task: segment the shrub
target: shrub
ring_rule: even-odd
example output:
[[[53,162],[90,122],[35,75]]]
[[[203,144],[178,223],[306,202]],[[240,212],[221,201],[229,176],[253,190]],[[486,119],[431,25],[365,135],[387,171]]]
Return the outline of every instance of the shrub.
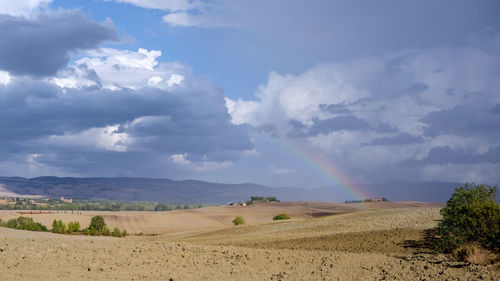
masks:
[[[236,216],[233,220],[232,223],[237,226],[238,225],[245,224],[245,222],[244,218],[240,216]]]
[[[52,225],[52,232],[55,233],[59,233],[61,234],[66,232],[66,225],[60,220],[58,220],[54,219]]]
[[[273,220],[286,220],[290,219],[290,216],[286,214],[280,214],[275,216],[274,215]]]
[[[95,216],[91,218],[90,228],[94,227],[96,234],[102,234],[106,225],[103,217],[101,216]]]
[[[126,230],[123,230],[122,235],[122,237],[126,237],[128,234]]]
[[[441,250],[447,252],[451,252],[459,247],[473,243],[491,251],[500,253],[500,208],[495,201],[496,186],[478,185],[466,183],[463,187],[456,188],[455,191],[441,212],[443,219],[438,226],[438,233],[441,237],[440,246]]]
[[[86,230],[85,228],[83,232],[84,234],[85,235],[90,235],[90,231],[87,227]]]
[[[93,236],[97,235],[101,235],[101,233],[98,233],[96,229],[94,228],[96,227],[90,226],[88,229],[90,235]]]
[[[23,216],[14,219],[11,219],[3,225],[9,228],[13,228],[21,230],[40,231],[48,231],[47,227],[43,225],[40,223],[34,222],[32,218],[26,217],[21,217]]]
[[[110,229],[106,226],[104,226],[104,228],[102,232],[102,235],[106,236],[110,236],[111,234],[111,233]]]
[[[116,227],[115,227],[112,232],[111,235],[114,237],[121,237],[121,231]]]
[[[80,226],[79,222],[75,221],[73,222],[69,222],[67,227],[67,231],[68,233],[77,232],[80,230]]]

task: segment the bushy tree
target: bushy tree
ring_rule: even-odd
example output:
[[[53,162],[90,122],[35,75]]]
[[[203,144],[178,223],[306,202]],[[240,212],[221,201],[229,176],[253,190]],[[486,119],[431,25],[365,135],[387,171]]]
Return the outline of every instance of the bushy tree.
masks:
[[[244,218],[240,216],[236,216],[233,220],[232,223],[237,226],[238,225],[245,224],[245,222]]]
[[[101,216],[95,216],[91,218],[90,228],[94,228],[97,235],[102,234],[106,225],[103,217]]]
[[[61,234],[66,232],[66,225],[60,220],[58,220],[54,219],[52,225],[52,232],[56,233],[60,233]]]
[[[472,183],[467,183],[462,187],[456,188],[454,193],[447,202],[446,207],[441,210],[441,214],[443,218],[438,227],[438,232],[441,237],[441,248],[449,253],[460,246],[472,243],[476,243],[489,250],[495,252],[500,252],[500,209],[495,200],[497,186],[480,185],[476,185]]]

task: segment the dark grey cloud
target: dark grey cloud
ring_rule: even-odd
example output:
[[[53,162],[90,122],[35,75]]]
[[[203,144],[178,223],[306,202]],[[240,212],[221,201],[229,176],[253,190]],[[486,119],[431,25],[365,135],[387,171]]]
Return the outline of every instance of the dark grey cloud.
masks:
[[[492,163],[500,163],[500,146],[492,147],[483,153],[479,153],[468,151],[461,149],[454,149],[448,146],[442,147],[435,147],[430,149],[426,157],[421,160],[406,160],[404,163],[407,165],[436,164],[440,165],[449,164],[474,164],[487,162]]]
[[[332,113],[337,114],[348,114],[352,113],[352,110],[348,108],[349,107],[345,104],[320,104],[319,107],[321,110]]]
[[[308,135],[316,135],[324,133],[327,133],[335,131],[348,130],[366,130],[370,128],[370,124],[366,121],[357,117],[352,115],[342,116],[327,119],[323,120],[320,120],[316,118],[313,119],[314,124],[312,126],[309,130]]]
[[[79,11],[58,10],[60,11],[40,13],[35,18],[16,17],[0,14],[0,68],[16,75],[48,76],[54,74],[59,70],[67,65],[71,54],[78,50],[93,49],[103,42],[109,40],[117,40],[117,33],[113,26],[101,24],[89,20]]]
[[[491,113],[496,114],[500,114],[500,104],[495,105],[491,110]]]
[[[419,93],[429,89],[430,88],[429,85],[426,84],[421,82],[416,82],[409,88],[409,92],[412,93]]]
[[[396,131],[388,124],[384,123],[378,123],[374,125],[371,124],[365,120],[357,117],[353,115],[347,115],[345,116],[340,116],[322,120],[315,118],[313,120],[314,124],[308,129],[308,135],[312,136],[329,133],[335,131],[363,131],[368,130],[375,131],[379,133],[387,133]]]
[[[70,172],[104,175],[103,171],[113,170],[112,175],[120,175],[135,171],[134,166],[149,167],[159,165],[154,171],[165,169],[171,154],[186,154],[189,159],[194,161],[207,159],[211,161],[220,162],[238,159],[243,151],[253,149],[253,144],[250,138],[250,125],[232,125],[226,108],[223,93],[215,87],[203,89],[191,88],[168,91],[152,88],[109,90],[96,87],[77,89],[63,89],[46,82],[29,78],[17,78],[6,86],[0,85],[0,155],[4,161],[15,158],[18,154],[28,155],[38,154],[36,161],[52,167],[60,167]],[[126,134],[131,143],[117,143],[127,148],[122,151],[115,151],[92,145],[96,137],[91,135],[81,135],[84,131],[118,125],[117,134]]]
[[[342,116],[334,117],[322,120],[317,118],[312,119],[313,124],[311,126],[307,126],[296,120],[289,120],[288,124],[290,124],[293,129],[287,135],[291,137],[297,137],[316,136],[322,134],[327,134],[331,132],[338,131],[374,131],[380,133],[392,133],[396,130],[388,124],[384,123],[378,123],[373,125],[364,120],[353,115]]]
[[[460,106],[458,107],[432,112],[420,120],[428,125],[425,131],[426,135],[431,136],[446,135],[469,136],[478,135],[493,139],[497,139],[500,134],[500,116],[495,114],[495,108],[492,109],[484,107]]]
[[[371,142],[363,144],[364,145],[383,145],[381,146],[390,145],[398,145],[417,144],[422,143],[425,141],[423,137],[419,136],[415,136],[404,133],[403,133],[393,137],[388,137],[376,138],[371,141]]]

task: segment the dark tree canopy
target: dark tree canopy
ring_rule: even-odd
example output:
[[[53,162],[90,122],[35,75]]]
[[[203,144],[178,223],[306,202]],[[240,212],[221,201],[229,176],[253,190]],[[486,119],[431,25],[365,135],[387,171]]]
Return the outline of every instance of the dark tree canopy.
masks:
[[[500,208],[496,202],[495,198],[497,187],[485,185],[476,185],[472,183],[467,183],[462,187],[456,188],[454,193],[448,201],[446,207],[441,210],[442,220],[438,227],[438,231],[442,238],[441,247],[447,251],[451,251],[462,245],[473,243],[478,243],[483,247],[494,252],[500,252]]]

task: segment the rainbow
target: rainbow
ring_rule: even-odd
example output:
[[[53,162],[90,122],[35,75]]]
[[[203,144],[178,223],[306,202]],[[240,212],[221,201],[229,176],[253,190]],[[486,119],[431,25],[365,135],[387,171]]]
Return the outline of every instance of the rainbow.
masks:
[[[350,200],[362,200],[372,197],[357,184],[337,165],[321,157],[309,150],[303,145],[296,144],[291,140],[285,138],[275,137],[270,137],[273,139],[282,147],[289,151],[297,158],[312,168],[324,177],[327,182],[341,189],[340,191],[351,198],[344,198]]]

